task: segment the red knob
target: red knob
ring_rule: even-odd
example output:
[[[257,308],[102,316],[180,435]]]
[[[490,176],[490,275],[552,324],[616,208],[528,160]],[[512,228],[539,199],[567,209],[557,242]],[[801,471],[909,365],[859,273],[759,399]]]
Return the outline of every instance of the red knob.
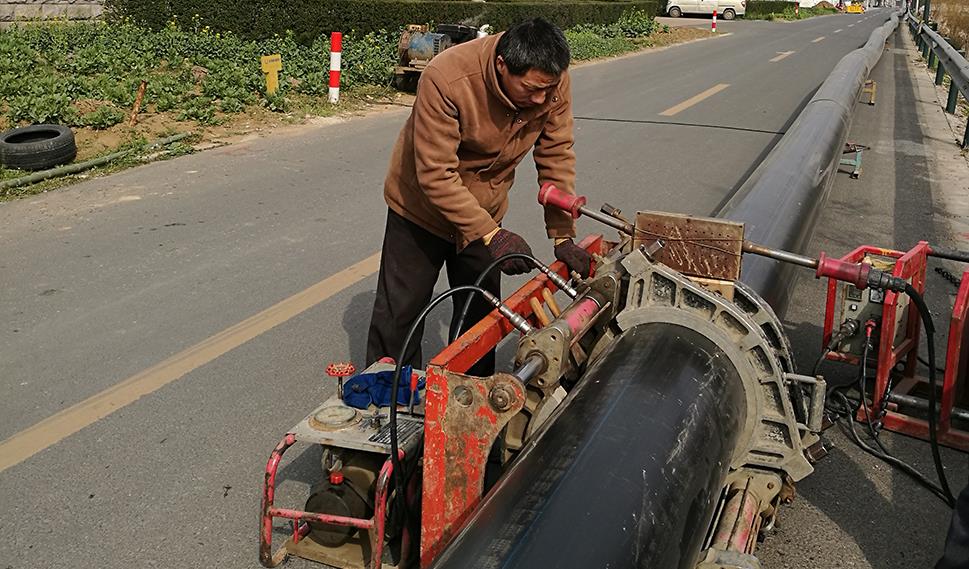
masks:
[[[567,193],[557,188],[554,184],[549,182],[542,185],[538,195],[538,202],[543,205],[555,207],[570,213],[572,217],[577,219],[581,214],[580,210],[587,203],[587,199],[583,196],[578,196]]]
[[[342,484],[344,480],[344,474],[340,471],[334,471],[329,474],[329,482],[334,485],[338,485]]]

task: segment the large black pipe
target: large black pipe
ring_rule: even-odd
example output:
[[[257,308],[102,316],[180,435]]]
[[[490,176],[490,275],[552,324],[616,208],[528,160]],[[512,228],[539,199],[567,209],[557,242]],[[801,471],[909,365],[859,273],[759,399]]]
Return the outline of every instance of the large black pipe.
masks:
[[[850,124],[851,114],[870,72],[881,56],[886,40],[896,27],[899,16],[892,14],[889,22],[874,31],[866,45],[842,58],[778,144],[733,197],[716,212],[714,216],[745,223],[745,239],[773,248],[799,253],[805,253],[837,171]],[[743,260],[741,279],[769,303],[776,313],[782,316],[786,311],[798,273],[805,273],[804,269],[774,260],[746,255]]]
[[[622,334],[586,373],[584,381],[570,395],[558,420],[532,442],[487,497],[461,532],[432,566],[438,569],[646,568],[694,568],[746,415],[741,379],[723,351],[700,333],[672,324],[642,324]]]

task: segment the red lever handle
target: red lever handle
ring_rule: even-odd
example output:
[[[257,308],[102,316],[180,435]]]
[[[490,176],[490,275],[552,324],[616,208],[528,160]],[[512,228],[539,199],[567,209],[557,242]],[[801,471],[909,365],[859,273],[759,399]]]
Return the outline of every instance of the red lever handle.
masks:
[[[827,257],[822,251],[818,259],[816,274],[816,278],[826,277],[841,281],[850,283],[859,289],[864,289],[868,287],[868,277],[871,270],[871,265],[864,263],[854,263],[846,262],[836,258]]]
[[[538,196],[538,202],[543,205],[555,207],[563,210],[571,214],[573,218],[577,219],[581,214],[580,209],[586,205],[587,199],[583,196],[578,196],[564,192],[556,187],[553,183],[547,182],[541,186]]]

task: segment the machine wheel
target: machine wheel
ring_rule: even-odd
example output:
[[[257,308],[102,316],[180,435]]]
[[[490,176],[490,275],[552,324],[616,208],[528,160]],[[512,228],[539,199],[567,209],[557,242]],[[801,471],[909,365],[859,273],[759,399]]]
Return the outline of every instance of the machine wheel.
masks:
[[[722,17],[725,20],[731,20],[735,19],[736,15],[735,11],[729,8],[724,10]]]
[[[680,8],[676,6],[673,6],[668,9],[668,15],[671,17],[677,18],[681,16],[682,12]]]

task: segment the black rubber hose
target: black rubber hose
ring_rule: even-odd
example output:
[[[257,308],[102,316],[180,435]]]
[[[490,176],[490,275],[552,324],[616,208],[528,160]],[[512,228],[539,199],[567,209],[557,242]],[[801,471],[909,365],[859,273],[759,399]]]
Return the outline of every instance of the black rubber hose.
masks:
[[[542,269],[546,267],[543,263],[533,256],[523,253],[509,253],[498,258],[493,261],[480,273],[473,286],[479,287],[488,274],[504,261],[512,259],[521,259],[529,261],[534,264],[537,268]],[[448,342],[453,343],[459,337],[472,301],[473,295],[469,294],[466,299],[460,312],[460,315],[449,337]]]
[[[429,302],[412,324],[407,334],[396,362],[392,382],[389,421],[391,449],[391,459],[393,467],[395,493],[395,500],[404,497],[403,472],[399,457],[399,444],[397,426],[398,391],[403,364],[408,348],[413,339],[417,329],[426,318],[432,309],[444,300],[457,293],[465,291],[478,293],[486,296],[490,294],[479,286],[469,285],[463,285],[449,289]],[[406,498],[401,502],[406,508]]]
[[[929,407],[928,420],[930,443],[933,459],[941,487],[950,507],[954,507],[955,499],[951,492],[941,459],[936,422],[937,403],[936,398],[936,376],[934,335],[935,329],[931,314],[921,294],[909,283],[904,290],[916,306],[924,326],[927,339],[928,360],[932,365],[928,365],[929,377],[929,384],[928,403]]]
[[[969,251],[964,251],[952,249],[937,247],[933,245],[930,248],[929,256],[940,258],[967,263],[969,263]]]

